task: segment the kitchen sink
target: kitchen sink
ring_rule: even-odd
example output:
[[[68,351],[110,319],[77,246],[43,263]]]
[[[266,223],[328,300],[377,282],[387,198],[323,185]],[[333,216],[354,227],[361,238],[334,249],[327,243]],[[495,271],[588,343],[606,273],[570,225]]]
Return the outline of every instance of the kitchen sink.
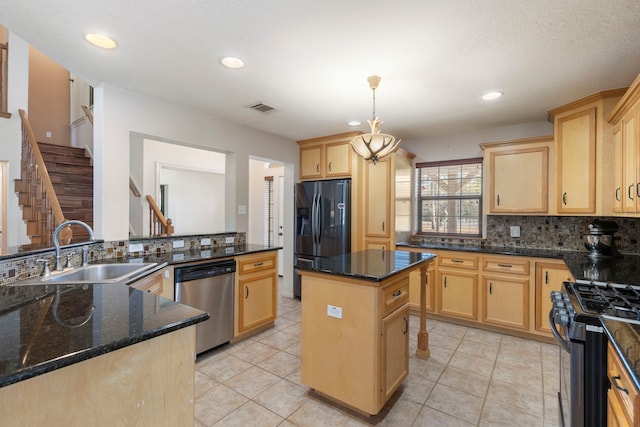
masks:
[[[114,263],[108,264],[97,264],[81,267],[68,271],[41,278],[39,282],[52,283],[109,283],[118,282],[135,277],[157,265],[157,263],[133,263],[129,264],[125,263],[120,264]]]

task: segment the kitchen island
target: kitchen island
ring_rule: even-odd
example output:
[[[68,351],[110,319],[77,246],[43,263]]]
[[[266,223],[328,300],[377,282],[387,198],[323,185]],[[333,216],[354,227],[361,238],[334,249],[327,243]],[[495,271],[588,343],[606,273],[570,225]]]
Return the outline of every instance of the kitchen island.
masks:
[[[409,273],[420,268],[424,279],[428,263],[434,258],[434,254],[398,251],[368,250],[329,258],[321,258],[299,268],[302,279],[302,318],[301,381],[323,396],[366,414],[373,415],[378,413],[408,374],[409,286]],[[426,320],[424,280],[421,292],[422,307],[417,355],[424,358],[429,357]]]
[[[119,283],[105,284],[0,286],[0,411],[3,425],[194,425],[194,412],[195,324],[209,318],[207,313]]]

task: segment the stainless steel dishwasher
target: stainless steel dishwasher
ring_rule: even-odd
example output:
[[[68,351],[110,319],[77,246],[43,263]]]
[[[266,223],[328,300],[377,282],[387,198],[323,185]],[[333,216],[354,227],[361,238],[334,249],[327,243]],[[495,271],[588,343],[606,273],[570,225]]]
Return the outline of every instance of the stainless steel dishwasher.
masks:
[[[234,308],[234,276],[236,268],[234,259],[200,264],[193,266],[175,268],[175,295],[176,301],[208,312],[210,316],[209,320],[196,324],[196,350],[198,354],[217,346],[230,341],[233,336]]]

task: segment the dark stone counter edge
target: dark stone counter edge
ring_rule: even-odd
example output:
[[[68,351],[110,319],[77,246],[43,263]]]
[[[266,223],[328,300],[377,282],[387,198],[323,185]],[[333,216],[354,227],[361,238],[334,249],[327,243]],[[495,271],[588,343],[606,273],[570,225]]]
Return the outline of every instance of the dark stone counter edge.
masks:
[[[640,390],[640,379],[635,371],[632,367],[624,352],[620,348],[610,329],[607,325],[607,322],[611,322],[614,324],[618,321],[611,319],[607,319],[602,321],[603,326],[609,340],[612,344],[619,358],[622,362],[627,372],[634,383],[636,389]],[[608,374],[608,368],[607,370],[607,376]]]
[[[305,266],[296,267],[301,271],[307,271],[315,273],[320,273],[342,277],[347,277],[359,280],[364,280],[374,282],[381,282],[401,273],[408,268],[412,268],[431,261],[437,256],[433,254],[424,254],[428,257],[408,265],[402,269],[396,270],[384,275],[378,276],[367,275],[322,269],[309,268]]]
[[[514,248],[504,247],[482,247],[455,245],[425,244],[418,245],[405,242],[396,243],[396,248],[410,248],[423,249],[444,250],[470,252],[487,254],[504,255],[543,258],[563,259],[563,255],[570,254],[574,254],[587,255],[588,252],[568,251],[545,249]]]
[[[203,312],[201,314],[148,331],[137,336],[124,339],[107,344],[69,354],[40,364],[23,370],[18,370],[8,375],[0,377],[0,388],[22,381],[68,366],[130,346],[183,328],[191,326],[208,319],[210,314]]]

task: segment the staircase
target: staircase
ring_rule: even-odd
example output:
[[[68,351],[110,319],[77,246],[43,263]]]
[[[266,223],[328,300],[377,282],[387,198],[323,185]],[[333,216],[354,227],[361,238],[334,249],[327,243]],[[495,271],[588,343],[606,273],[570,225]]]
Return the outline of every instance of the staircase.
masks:
[[[91,159],[85,156],[85,149],[43,143],[39,142],[38,144],[61,208],[65,218],[83,221],[93,228],[93,167],[91,163]],[[87,240],[89,236],[88,232],[81,227],[73,227],[73,239]]]

